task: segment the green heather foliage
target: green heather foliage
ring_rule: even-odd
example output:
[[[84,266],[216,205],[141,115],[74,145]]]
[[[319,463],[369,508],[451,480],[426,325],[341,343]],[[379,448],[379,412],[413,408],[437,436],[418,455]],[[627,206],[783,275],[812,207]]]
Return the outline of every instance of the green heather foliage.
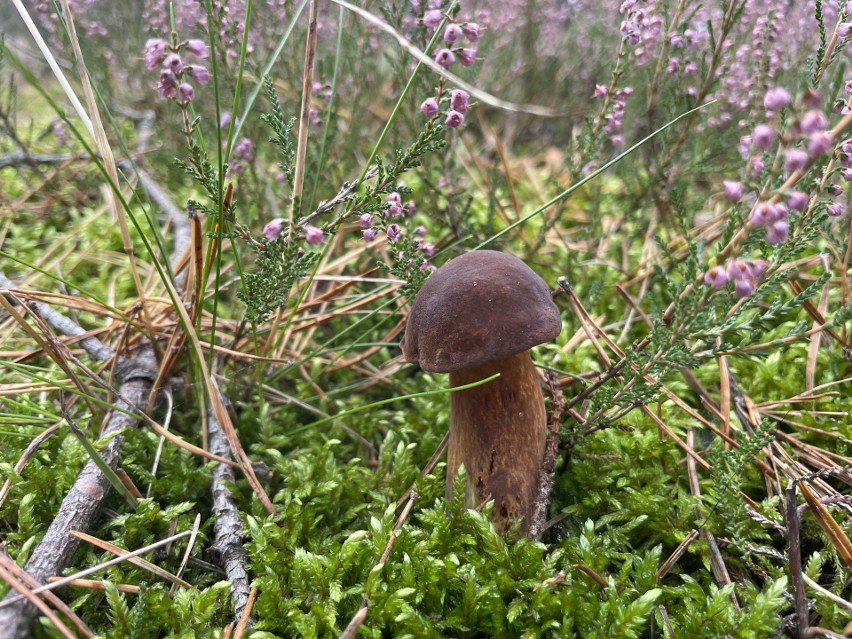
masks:
[[[852,462],[852,314],[849,186],[852,168],[852,84],[848,63],[852,2],[560,0],[444,3],[372,0],[357,3],[432,59],[457,58],[448,69],[484,93],[454,94],[461,86],[415,60],[397,41],[350,10],[318,1],[317,58],[311,77],[303,78],[308,2],[71,0],[70,5],[113,155],[123,160],[117,190],[144,295],[140,295],[108,189],[102,153],[31,45],[16,13],[0,11],[0,273],[108,344],[121,357],[153,342],[159,363],[178,353],[149,415],[182,441],[203,448],[216,387],[226,397],[238,439],[276,513],[271,515],[238,467],[229,488],[245,530],[246,568],[257,594],[244,638],[338,638],[365,603],[368,609],[355,638],[794,638],[809,625],[841,634],[849,623],[852,573],[823,521],[801,505],[801,551],[808,619],[797,619],[793,593],[803,577],[791,570],[784,493],[793,480],[809,482],[845,535],[852,534],[847,468]],[[477,247],[507,251],[525,260],[555,291],[564,326],[558,338],[531,350],[536,365],[565,396],[548,524],[540,540],[497,535],[491,523],[491,503],[464,509],[464,471],[447,500],[445,455],[425,470],[450,427],[448,378],[405,364],[398,349],[407,308],[433,268]],[[234,623],[233,588],[219,562],[211,487],[217,464],[143,426],[121,432],[120,467],[143,497],[107,494],[89,534],[128,551],[198,527],[189,555],[186,536],[143,557],[192,585],[180,588],[137,564],[122,562],[91,575],[103,588],[63,587],[58,593],[99,638],[221,638]],[[22,567],[32,556],[89,456],[120,434],[101,435],[121,379],[73,342],[59,349],[39,320],[12,305],[32,298],[5,290],[0,309],[0,483],[1,548]],[[77,94],[82,95],[69,33],[49,3],[28,3]],[[162,281],[180,266],[173,242],[185,219],[172,219],[150,181],[201,229],[174,298]],[[83,541],[63,576],[106,562],[113,554]],[[36,639],[63,637],[46,617],[31,630]],[[687,441],[701,459],[687,463]]]

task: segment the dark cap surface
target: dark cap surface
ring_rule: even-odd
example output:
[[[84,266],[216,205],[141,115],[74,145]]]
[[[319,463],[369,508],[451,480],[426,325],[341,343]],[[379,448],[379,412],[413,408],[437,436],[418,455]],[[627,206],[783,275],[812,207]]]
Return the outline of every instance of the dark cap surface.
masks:
[[[402,347],[405,359],[430,372],[451,372],[515,354],[555,338],[561,332],[561,319],[546,283],[521,260],[511,255],[495,251],[475,251],[453,259],[436,271],[425,283],[415,298],[408,320]]]

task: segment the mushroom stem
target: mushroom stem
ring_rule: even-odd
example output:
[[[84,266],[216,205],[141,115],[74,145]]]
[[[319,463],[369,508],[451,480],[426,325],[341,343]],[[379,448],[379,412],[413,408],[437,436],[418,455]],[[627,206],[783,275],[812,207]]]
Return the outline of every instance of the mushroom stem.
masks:
[[[450,373],[450,386],[455,387],[481,380],[496,373],[501,376],[490,383],[451,393],[451,425],[448,449],[447,498],[451,499],[456,476],[461,465],[465,465],[467,478],[465,505],[473,508],[488,499],[494,499],[493,520],[499,531],[504,532],[522,517],[521,533],[525,535],[533,514],[545,447],[546,415],[543,396],[536,371],[528,351]]]

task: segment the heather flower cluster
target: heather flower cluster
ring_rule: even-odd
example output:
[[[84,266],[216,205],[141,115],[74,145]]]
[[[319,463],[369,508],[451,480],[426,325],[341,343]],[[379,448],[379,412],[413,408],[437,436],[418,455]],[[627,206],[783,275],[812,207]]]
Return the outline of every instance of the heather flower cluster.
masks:
[[[442,36],[442,44],[434,55],[435,62],[446,69],[458,62],[465,67],[473,66],[477,59],[477,48],[470,46],[481,38],[484,28],[475,22],[465,22],[460,24],[452,21],[445,26]],[[441,83],[436,96],[428,98],[421,103],[420,109],[424,116],[431,120],[443,113],[444,123],[448,128],[457,128],[465,122],[465,112],[470,108],[470,97],[467,91],[455,89],[446,94]],[[422,21],[428,33],[434,33],[446,16],[440,9],[430,8],[424,13]],[[446,109],[442,112],[442,106]]]
[[[160,75],[157,86],[158,94],[161,99],[170,99],[182,104],[192,101],[194,94],[194,88],[190,81],[194,81],[200,85],[204,85],[208,83],[210,76],[209,71],[205,66],[198,64],[188,64],[185,56],[189,54],[198,58],[206,58],[209,54],[208,48],[202,40],[192,39],[171,45],[159,37],[147,40],[143,56],[145,65],[148,70],[154,70],[160,67]]]
[[[704,274],[704,284],[717,289],[726,287],[729,283],[733,285],[734,293],[737,298],[749,297],[754,291],[759,280],[769,267],[769,263],[761,259],[750,261],[742,259],[732,260],[725,266],[713,266]]]
[[[271,242],[276,241],[280,238],[287,224],[287,220],[279,217],[271,220],[265,225],[262,232],[267,241]],[[325,239],[325,235],[322,229],[309,224],[304,227],[303,237],[306,243],[310,245],[321,245]]]
[[[593,97],[597,99],[601,99],[605,100],[604,106],[603,123],[603,131],[609,136],[611,143],[617,148],[624,146],[624,139],[621,133],[623,126],[623,120],[627,98],[633,93],[633,89],[629,86],[615,89],[610,96],[610,90],[605,86],[599,84],[595,86]]]

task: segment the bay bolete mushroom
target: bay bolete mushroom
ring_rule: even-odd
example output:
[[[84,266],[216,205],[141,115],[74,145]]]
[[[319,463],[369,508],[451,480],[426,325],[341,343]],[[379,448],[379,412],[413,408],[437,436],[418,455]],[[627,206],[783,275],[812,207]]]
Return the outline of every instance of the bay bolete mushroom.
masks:
[[[448,450],[447,497],[451,499],[455,479],[462,463],[467,475],[465,507],[475,507],[489,498],[494,500],[493,519],[498,530],[505,531],[522,517],[521,532],[526,533],[535,506],[545,445],[546,414],[542,390],[528,349],[553,339],[561,332],[561,317],[546,283],[518,258],[505,253],[483,250],[456,257],[437,270],[425,283],[413,301],[402,346],[405,359],[430,372],[449,373],[451,387],[462,386],[501,373],[496,380],[451,394],[451,424]]]

